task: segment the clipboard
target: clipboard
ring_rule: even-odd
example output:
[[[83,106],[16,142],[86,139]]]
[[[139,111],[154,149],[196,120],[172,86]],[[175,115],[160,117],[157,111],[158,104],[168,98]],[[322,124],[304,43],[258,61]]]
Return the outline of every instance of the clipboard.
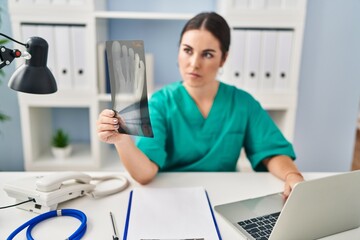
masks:
[[[126,219],[123,237],[124,240],[178,240],[182,239],[193,240],[222,240],[207,191],[202,187],[188,187],[186,188],[135,188],[130,193]]]

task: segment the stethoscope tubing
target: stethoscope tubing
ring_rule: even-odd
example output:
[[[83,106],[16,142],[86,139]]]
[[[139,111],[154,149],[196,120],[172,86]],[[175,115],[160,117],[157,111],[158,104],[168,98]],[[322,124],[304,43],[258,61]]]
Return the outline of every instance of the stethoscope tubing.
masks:
[[[66,239],[71,240],[79,240],[82,238],[86,231],[87,225],[87,217],[82,211],[74,209],[62,209],[60,210],[55,210],[48,212],[42,214],[38,216],[31,219],[20,226],[11,233],[7,239],[7,240],[11,240],[20,232],[27,227],[28,227],[26,232],[27,240],[34,240],[34,239],[31,234],[32,229],[39,223],[45,220],[53,217],[62,216],[70,216],[76,218],[81,221],[81,225],[79,227],[71,236]]]

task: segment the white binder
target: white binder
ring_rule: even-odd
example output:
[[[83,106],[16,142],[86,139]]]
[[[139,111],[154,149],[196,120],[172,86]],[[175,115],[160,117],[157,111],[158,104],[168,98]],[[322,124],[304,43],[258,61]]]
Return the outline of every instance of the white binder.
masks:
[[[71,48],[71,54],[73,66],[73,77],[74,75],[73,84],[74,88],[78,89],[82,89],[82,90],[90,88],[90,83],[87,78],[86,61],[87,61],[86,46],[86,31],[85,26],[70,26]]]
[[[106,67],[106,63],[107,59],[105,57],[105,43],[103,42],[97,44],[97,61],[98,79],[98,91],[101,95],[102,94],[106,93],[106,71],[107,71]]]
[[[299,4],[300,1],[298,0],[284,0],[284,8],[293,9],[297,8]]]
[[[67,0],[52,0],[53,5],[54,4],[65,5],[67,2]]]
[[[64,90],[72,88],[72,71],[73,73],[72,67],[71,54],[70,33],[70,26],[65,26],[60,25],[54,27],[55,39],[55,50],[56,54],[57,74],[57,82],[59,90]]]
[[[233,2],[234,8],[239,9],[243,9],[248,8],[248,0],[234,0]]]
[[[18,0],[18,3],[21,4],[33,4],[33,0]]]
[[[253,91],[258,89],[259,71],[260,57],[261,35],[261,31],[259,30],[247,30],[246,33],[246,37],[245,60],[245,65],[244,70],[245,68],[244,85],[244,89],[248,90]]]
[[[85,4],[85,0],[69,0],[69,4],[71,5],[75,5],[79,6],[80,5],[84,5]]]
[[[270,90],[274,88],[275,70],[275,61],[276,51],[277,37],[277,33],[276,31],[264,30],[263,32],[262,30],[261,45],[261,50],[260,73],[260,77],[259,75],[260,83],[260,89],[266,90]]]
[[[35,4],[50,4],[51,1],[49,0],[34,0],[35,2]]]
[[[23,24],[21,26],[21,32],[22,42],[26,43],[30,37],[33,37],[37,35],[37,25],[33,25]],[[18,64],[21,65],[25,63],[25,59],[23,58],[18,58],[17,61]]]
[[[245,76],[244,67],[245,45],[245,34],[246,34],[245,30],[233,30],[232,33],[231,46],[232,44],[229,54],[229,64],[230,76],[229,80],[231,80],[227,83],[237,86],[236,87],[242,88],[244,84],[244,74]]]
[[[37,35],[42,38],[46,40],[49,46],[48,50],[48,54],[47,65],[50,70],[53,74],[56,80],[57,78],[56,65],[55,58],[56,54],[55,49],[55,45],[54,26],[52,25],[38,25],[37,30]]]
[[[255,9],[261,9],[265,7],[265,0],[250,0],[250,8]]]
[[[292,49],[293,31],[279,31],[278,36],[277,46],[276,67],[276,71],[275,88],[278,90],[284,90],[288,88],[290,84],[289,85],[290,75],[290,71],[291,57]]]
[[[22,42],[27,42],[27,41],[29,38],[37,35],[37,25],[33,25],[23,24],[22,23],[21,28]]]
[[[268,0],[267,3],[267,8],[272,9],[280,9],[282,5],[282,0]]]

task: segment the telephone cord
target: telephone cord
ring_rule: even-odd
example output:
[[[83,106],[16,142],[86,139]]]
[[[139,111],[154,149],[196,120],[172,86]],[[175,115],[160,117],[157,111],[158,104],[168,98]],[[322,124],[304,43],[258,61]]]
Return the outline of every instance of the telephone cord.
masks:
[[[110,175],[108,176],[96,177],[92,177],[91,181],[97,181],[97,183],[95,185],[97,186],[107,181],[112,180],[116,180],[120,181],[120,184],[119,185],[114,187],[111,189],[100,190],[95,188],[94,190],[90,192],[86,192],[85,194],[93,198],[99,198],[114,194],[122,191],[128,187],[129,183],[128,179],[124,176],[118,175]]]

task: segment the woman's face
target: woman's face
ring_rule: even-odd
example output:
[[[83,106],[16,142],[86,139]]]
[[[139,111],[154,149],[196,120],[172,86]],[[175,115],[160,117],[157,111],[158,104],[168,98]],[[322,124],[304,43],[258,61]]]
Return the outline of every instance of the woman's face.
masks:
[[[223,64],[225,60],[223,59],[219,40],[213,36],[210,32],[204,29],[200,29],[198,30],[191,30],[187,31],[183,34],[179,49],[178,58],[180,73],[185,83],[193,87],[200,87],[205,85],[210,82],[215,81],[218,70]]]

